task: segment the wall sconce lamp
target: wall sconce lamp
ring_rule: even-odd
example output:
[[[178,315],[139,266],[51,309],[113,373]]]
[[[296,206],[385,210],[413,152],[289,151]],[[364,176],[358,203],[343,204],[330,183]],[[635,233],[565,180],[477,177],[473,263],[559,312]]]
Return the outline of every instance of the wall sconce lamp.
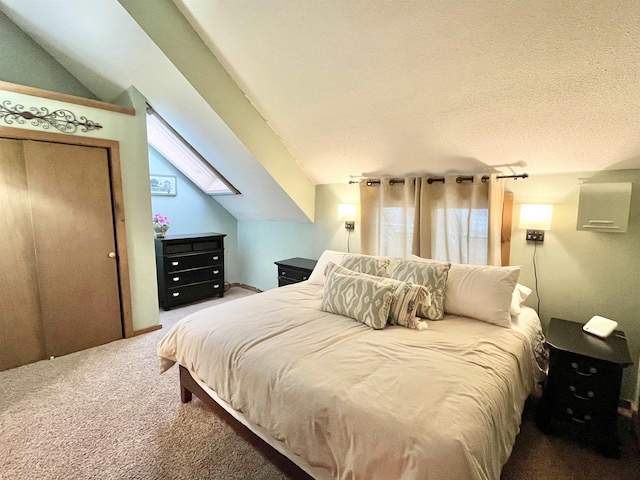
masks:
[[[519,228],[526,229],[526,240],[541,243],[544,241],[544,234],[545,230],[550,230],[553,210],[553,205],[545,204],[522,204],[521,207]]]
[[[338,212],[337,219],[340,220],[345,221],[345,228],[348,230],[354,230],[355,226],[356,210],[356,204],[338,204]]]

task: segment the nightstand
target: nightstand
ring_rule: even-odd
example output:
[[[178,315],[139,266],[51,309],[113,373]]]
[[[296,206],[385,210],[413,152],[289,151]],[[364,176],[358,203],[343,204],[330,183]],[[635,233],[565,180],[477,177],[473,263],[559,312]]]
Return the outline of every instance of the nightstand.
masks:
[[[278,286],[281,287],[287,285],[296,283],[307,280],[311,274],[317,262],[316,260],[307,259],[305,258],[296,257],[288,259],[274,262],[278,267]]]
[[[617,431],[617,412],[623,369],[632,363],[626,340],[622,331],[616,330],[608,337],[604,339],[586,333],[581,329],[584,325],[552,317],[546,337],[546,342],[550,350],[549,373],[544,386],[543,395],[538,408],[536,423],[544,433],[567,433],[596,446],[603,455],[615,457],[619,455],[619,445]]]

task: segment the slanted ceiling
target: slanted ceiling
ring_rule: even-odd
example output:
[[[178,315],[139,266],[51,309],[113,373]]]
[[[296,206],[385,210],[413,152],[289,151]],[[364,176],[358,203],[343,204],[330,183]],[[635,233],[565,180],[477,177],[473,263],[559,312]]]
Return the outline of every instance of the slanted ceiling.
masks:
[[[231,79],[202,42],[170,0],[156,0],[147,3],[147,8],[140,16],[140,23],[147,27],[145,13],[152,12],[150,33],[146,32],[121,4],[114,0],[93,0],[86,2],[63,0],[52,2],[45,0],[0,0],[0,10],[38,43],[100,99],[110,101],[132,85],[146,97],[150,104],[234,185],[242,194],[215,198],[219,203],[238,219],[274,220],[302,222],[314,219],[315,199],[315,185]],[[162,39],[176,34],[175,25],[188,27],[182,30],[177,48],[164,51]],[[192,63],[181,62],[181,58],[195,58]],[[206,69],[208,76],[200,74]]]
[[[540,173],[640,168],[640,2],[633,0],[557,2],[547,0],[398,2],[385,0],[344,1],[252,0],[119,0],[126,11],[114,0],[72,1],[0,0],[4,12],[38,41],[99,97],[107,100],[132,83],[168,118],[189,127],[199,148],[216,152],[214,166],[247,196],[250,192],[241,179],[260,177],[257,198],[240,200],[242,207],[224,206],[239,218],[310,219],[312,183],[346,182],[351,176],[494,171]],[[284,205],[283,212],[274,215],[272,205]],[[207,119],[207,130],[200,130],[201,119]]]
[[[413,172],[484,171],[488,166],[524,162],[529,173],[640,168],[640,2],[636,0],[592,0],[570,1],[536,0],[457,0],[443,1],[333,0],[311,1],[287,0],[174,0],[178,6],[316,183],[345,182],[349,175],[380,173],[397,175]]]

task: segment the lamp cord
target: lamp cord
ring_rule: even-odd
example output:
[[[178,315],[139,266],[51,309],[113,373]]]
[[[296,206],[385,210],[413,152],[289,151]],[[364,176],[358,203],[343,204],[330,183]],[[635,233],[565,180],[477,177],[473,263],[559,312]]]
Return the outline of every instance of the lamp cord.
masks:
[[[347,247],[347,252],[350,253],[350,237],[351,231],[352,230],[348,229]]]
[[[536,262],[537,245],[538,241],[534,241],[533,265],[535,284],[535,288],[537,300],[537,311],[538,317],[540,314],[540,297],[538,287],[538,280]]]

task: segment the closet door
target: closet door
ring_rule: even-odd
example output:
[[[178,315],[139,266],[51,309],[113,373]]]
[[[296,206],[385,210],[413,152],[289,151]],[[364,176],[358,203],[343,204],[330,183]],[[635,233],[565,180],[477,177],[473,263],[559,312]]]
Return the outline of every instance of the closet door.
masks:
[[[41,142],[25,141],[24,148],[37,266],[38,289],[40,298],[42,322],[47,356],[58,356],[123,338],[119,292],[108,157],[107,149]]]
[[[2,236],[0,252],[0,339],[0,371],[46,358],[40,310],[34,245],[22,141],[0,139],[0,231]]]

